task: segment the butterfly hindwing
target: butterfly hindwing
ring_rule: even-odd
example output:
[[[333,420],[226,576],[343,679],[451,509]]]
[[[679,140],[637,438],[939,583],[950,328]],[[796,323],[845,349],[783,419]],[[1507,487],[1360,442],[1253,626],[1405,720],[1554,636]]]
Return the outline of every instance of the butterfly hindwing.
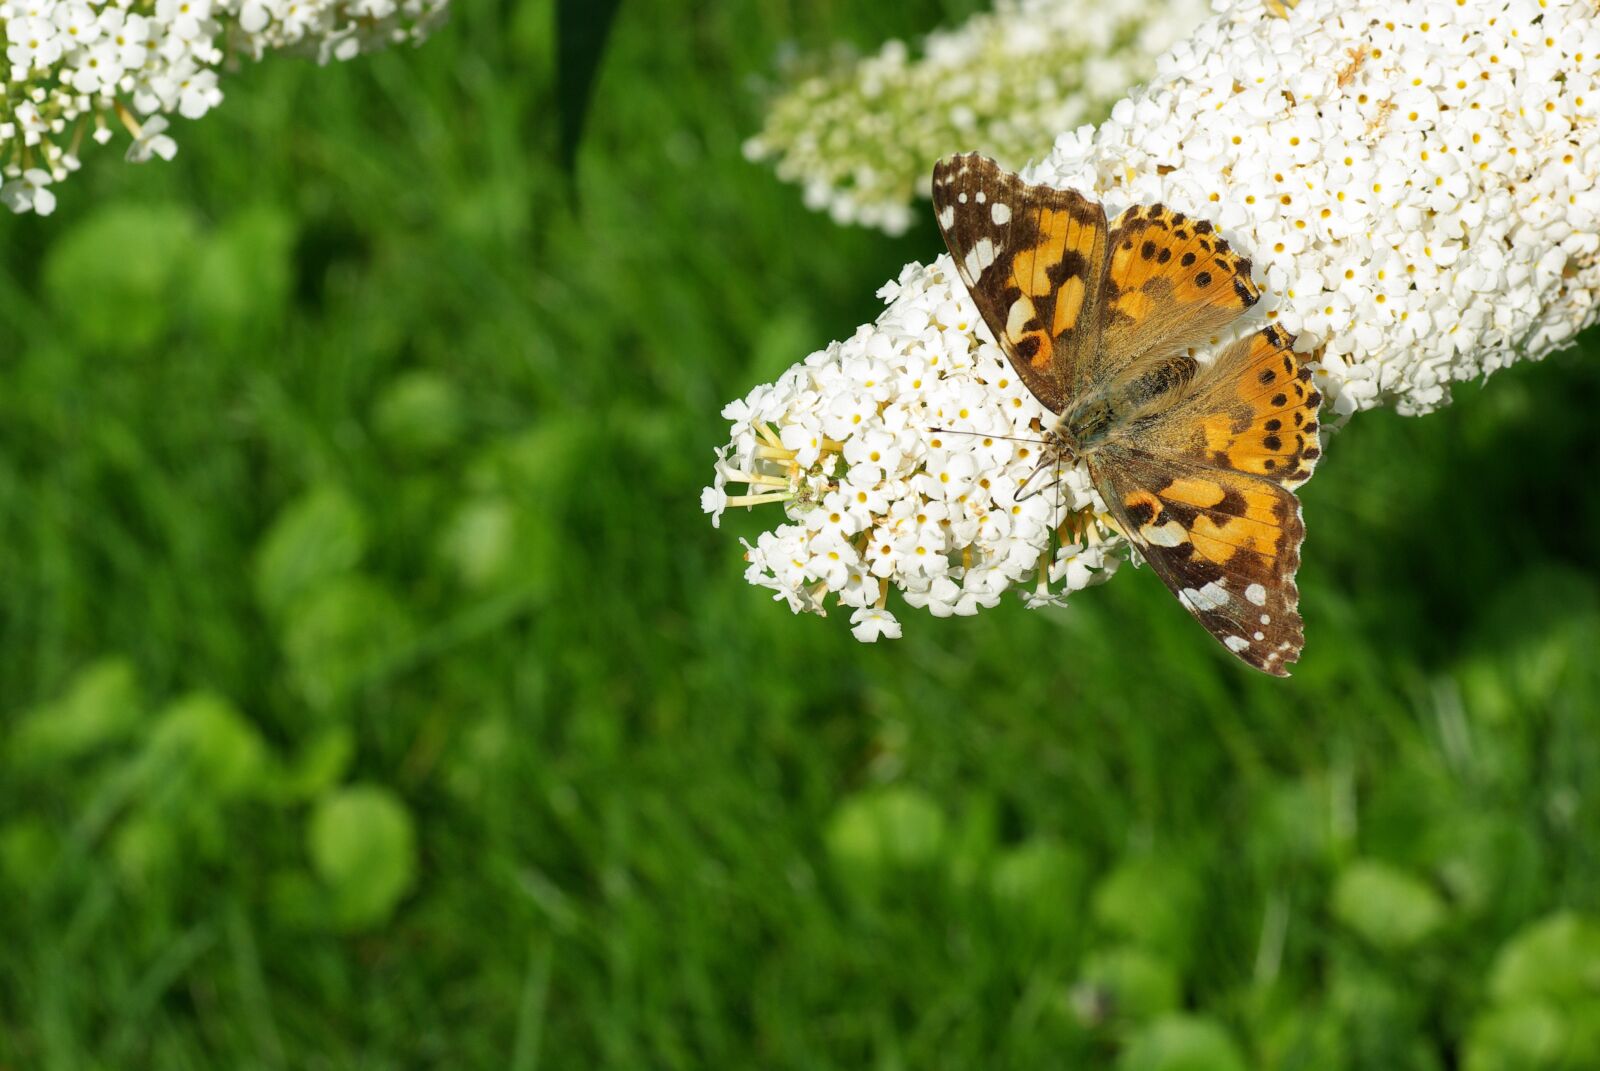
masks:
[[[1176,353],[1205,343],[1258,301],[1260,292],[1252,281],[1250,261],[1233,252],[1208,221],[1195,219],[1158,205],[1134,205],[1119,216],[1111,230],[1109,270],[1104,285],[1105,328],[1095,378],[1103,378],[1143,356]]]
[[[1045,407],[1060,413],[1091,361],[1099,340],[1103,283],[1108,242],[1107,220],[1100,205],[1072,191],[1030,185],[985,157],[970,153],[940,160],[933,173],[933,199],[938,222],[957,268],[989,328],[1028,387]]]
[[[1097,453],[1089,465],[1102,497],[1125,534],[1184,607],[1234,655],[1263,672],[1286,677],[1288,664],[1296,661],[1304,644],[1295,577],[1304,530],[1297,498],[1281,485],[1261,477],[1212,467],[1192,460],[1154,455],[1139,449],[1119,447]]]

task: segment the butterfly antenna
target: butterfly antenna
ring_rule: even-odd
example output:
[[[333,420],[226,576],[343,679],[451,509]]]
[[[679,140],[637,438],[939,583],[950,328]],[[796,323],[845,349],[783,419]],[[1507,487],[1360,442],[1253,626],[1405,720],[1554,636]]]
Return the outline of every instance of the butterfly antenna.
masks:
[[[930,427],[926,430],[931,433],[960,434],[979,436],[986,438],[1017,442],[1038,445],[1048,445],[1047,441],[1043,440],[1004,435],[993,434],[966,430],[937,427]]]

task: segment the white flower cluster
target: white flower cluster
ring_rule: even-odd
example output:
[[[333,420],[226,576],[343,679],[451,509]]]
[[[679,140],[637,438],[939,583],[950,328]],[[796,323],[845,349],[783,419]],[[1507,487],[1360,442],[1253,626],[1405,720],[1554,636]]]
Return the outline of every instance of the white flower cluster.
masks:
[[[449,0],[0,0],[9,73],[0,102],[0,197],[14,212],[51,213],[56,199],[50,187],[80,167],[79,154],[85,133],[101,144],[113,138],[113,120],[131,135],[128,160],[170,159],[176,151],[166,115],[198,119],[223,99],[217,73],[231,56],[261,57],[267,50],[284,49],[314,54],[319,62],[345,58],[392,43],[421,40],[442,18]]]
[[[1330,419],[1382,404],[1419,414],[1446,402],[1448,385],[1560,348],[1595,319],[1600,278],[1600,25],[1593,0],[1305,0],[1285,18],[1264,18],[1259,0],[1223,0],[1218,15],[1160,61],[1157,80],[1114,108],[1109,122],[1062,136],[1028,178],[1098,196],[1112,215],[1134,202],[1157,202],[1214,222],[1235,249],[1253,258],[1265,312],[1298,336],[1297,349],[1314,356]],[[945,529],[944,562],[912,571],[900,541],[818,541],[819,516],[843,515],[831,494],[865,494],[874,518],[920,518],[950,476],[980,485],[1004,509],[1024,462],[979,436],[942,436],[936,449],[921,430],[932,424],[1012,434],[1020,418],[1040,411],[997,362],[971,302],[942,256],[931,267],[907,269],[883,318],[724,411],[735,424],[705,506],[719,506],[725,480],[759,477],[752,494],[726,502],[782,501],[789,522],[759,540],[749,555],[751,580],[781,591],[796,609],[819,609],[818,581],[845,601],[860,573],[884,576],[918,605],[932,575],[949,581],[939,608],[964,606],[954,592],[980,591],[990,601],[1020,576],[1012,563],[1043,552],[1047,524],[1012,525],[1020,546],[1005,548],[971,523],[968,502]],[[828,435],[849,467],[814,468],[816,454],[796,454],[783,481],[754,442],[774,435],[788,449]],[[881,398],[884,368],[931,368],[964,355],[973,371],[924,376]],[[899,468],[857,475],[853,459],[884,435],[893,436]],[[1093,508],[1081,474],[1073,472],[1063,488],[1069,509]],[[888,544],[894,556],[887,573],[873,573],[872,549]],[[824,558],[837,551],[849,568],[828,574]],[[954,422],[952,392],[968,419]],[[830,417],[852,412],[848,427]]]
[[[1039,427],[1050,417],[1011,370],[999,347],[976,336],[977,313],[947,258],[930,267],[911,265],[879,293],[891,302],[877,322],[793,367],[776,384],[760,386],[722,412],[734,422],[732,442],[719,452],[714,485],[703,492],[701,505],[717,519],[727,507],[782,501],[792,520],[747,546],[747,580],[774,589],[795,611],[822,612],[828,594],[853,610],[854,631],[861,640],[898,635],[899,626],[885,606],[890,585],[900,589],[908,603],[944,617],[995,605],[1005,590],[1032,578],[1029,603],[1047,604],[1110,574],[1119,562],[1088,487],[1078,470],[1053,471],[1041,448]],[[750,494],[729,497],[728,482],[748,484]],[[1047,552],[1052,529],[1061,532],[1061,547]]]
[[[1013,167],[1046,151],[1057,134],[1082,122],[1100,120],[1129,87],[1154,73],[1154,58],[1205,18],[1207,0],[998,0],[993,13],[974,16],[958,28],[927,36],[916,58],[904,42],[891,41],[872,57],[804,80],[773,102],[760,134],[746,142],[745,153],[752,160],[775,160],[779,177],[802,185],[808,207],[828,210],[837,222],[870,225],[894,234],[903,233],[915,218],[915,196],[928,197],[931,163],[954,150],[978,149]]]

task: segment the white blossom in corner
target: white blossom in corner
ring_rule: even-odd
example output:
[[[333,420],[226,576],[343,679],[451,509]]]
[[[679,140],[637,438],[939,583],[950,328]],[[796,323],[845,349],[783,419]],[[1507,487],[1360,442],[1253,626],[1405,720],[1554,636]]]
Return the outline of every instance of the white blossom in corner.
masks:
[[[1129,87],[1154,73],[1154,58],[1201,22],[1210,7],[1206,0],[998,0],[994,12],[975,16],[957,28],[929,35],[916,51],[894,40],[871,56],[801,80],[773,101],[761,132],[745,144],[751,160],[774,160],[780,178],[802,185],[807,206],[828,211],[837,222],[875,226],[893,234],[904,232],[916,216],[915,197],[928,197],[928,174],[934,160],[954,150],[978,149],[1014,167],[1046,151],[1057,134],[1080,123],[1100,120]]]
[[[132,162],[172,158],[178,146],[168,131],[168,113],[198,120],[223,100],[218,74],[239,56],[255,59],[274,49],[305,53],[324,63],[395,43],[420,41],[443,18],[448,0],[177,0],[0,0],[0,19],[9,70],[0,99],[0,199],[13,211],[46,214],[56,205],[50,186],[77,169],[85,134],[103,145],[119,126],[132,137],[125,157]]]
[[[1314,356],[1331,421],[1377,405],[1420,414],[1447,402],[1448,385],[1559,349],[1596,318],[1600,276],[1600,26],[1592,0],[1305,0],[1284,18],[1269,18],[1258,0],[1222,0],[1217,14],[1160,60],[1154,82],[1116,105],[1108,122],[1065,134],[1025,177],[1099,198],[1112,216],[1132,203],[1158,202],[1214,222],[1233,248],[1252,258],[1264,313],[1298,336],[1297,349]],[[1019,490],[1038,462],[1037,447],[1000,437],[1029,438],[1049,416],[1009,370],[945,255],[910,267],[882,291],[889,305],[879,318],[723,410],[733,427],[719,458],[722,484],[745,482],[751,493],[719,499],[719,508],[781,503],[781,521],[747,548],[747,577],[799,611],[886,606],[889,590],[937,615],[973,613],[1017,588],[1030,605],[1046,605],[1111,573],[1128,548],[1108,527],[1082,471],[1066,470],[1052,492],[1026,496]]]

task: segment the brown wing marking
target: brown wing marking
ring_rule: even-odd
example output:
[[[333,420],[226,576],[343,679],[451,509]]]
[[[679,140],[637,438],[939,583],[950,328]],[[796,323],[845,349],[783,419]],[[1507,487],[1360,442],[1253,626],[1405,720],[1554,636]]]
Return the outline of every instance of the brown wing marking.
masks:
[[[1029,185],[993,161],[973,153],[941,159],[933,171],[933,198],[937,220],[953,259],[987,326],[1035,396],[1052,411],[1062,411],[1076,380],[1075,369],[1086,365],[1099,339],[1099,305],[1109,232],[1102,207],[1073,191]]]

